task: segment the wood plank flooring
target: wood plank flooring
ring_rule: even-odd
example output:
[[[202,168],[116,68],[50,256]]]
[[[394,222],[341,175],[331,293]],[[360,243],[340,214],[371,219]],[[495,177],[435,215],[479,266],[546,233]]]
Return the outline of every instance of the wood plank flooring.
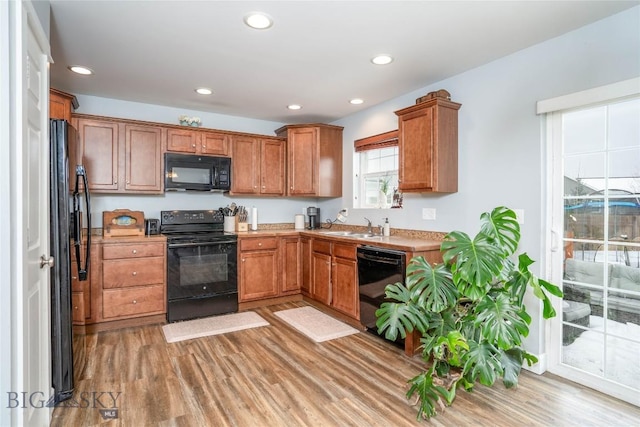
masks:
[[[421,360],[406,358],[401,350],[367,333],[361,333],[322,343],[315,343],[282,322],[272,312],[307,305],[303,301],[255,309],[268,322],[269,326],[170,344],[165,343],[160,324],[86,335],[87,362],[76,371],[76,392],[73,397],[79,407],[59,407],[54,410],[52,426],[124,425],[131,426],[533,426],[640,426],[640,408],[620,401],[550,374],[540,376],[524,371],[517,390],[506,390],[501,383],[489,388],[479,386],[471,393],[459,391],[455,404],[429,421],[416,421],[416,410],[405,397],[406,380],[420,372]],[[111,408],[115,399],[117,419],[105,419],[100,409]]]

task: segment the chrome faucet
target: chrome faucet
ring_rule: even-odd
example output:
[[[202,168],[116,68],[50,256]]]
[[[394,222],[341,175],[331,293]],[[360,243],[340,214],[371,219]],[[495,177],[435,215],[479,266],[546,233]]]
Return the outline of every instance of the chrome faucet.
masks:
[[[369,219],[365,217],[364,219],[368,222],[367,227],[367,231],[369,234],[373,234],[372,223]]]

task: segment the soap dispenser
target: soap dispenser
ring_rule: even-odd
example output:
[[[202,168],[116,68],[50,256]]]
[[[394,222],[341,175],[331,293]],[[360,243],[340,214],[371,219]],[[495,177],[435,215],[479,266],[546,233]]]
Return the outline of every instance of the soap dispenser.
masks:
[[[385,220],[383,227],[383,235],[386,236],[390,236],[390,225],[387,217]]]

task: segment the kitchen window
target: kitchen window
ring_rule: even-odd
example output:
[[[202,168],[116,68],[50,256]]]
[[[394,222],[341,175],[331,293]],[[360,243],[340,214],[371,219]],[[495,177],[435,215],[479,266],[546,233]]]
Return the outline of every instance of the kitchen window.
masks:
[[[354,144],[357,155],[357,160],[354,184],[354,207],[361,208],[391,208],[394,193],[398,185],[398,146],[397,131],[389,132],[357,140]]]

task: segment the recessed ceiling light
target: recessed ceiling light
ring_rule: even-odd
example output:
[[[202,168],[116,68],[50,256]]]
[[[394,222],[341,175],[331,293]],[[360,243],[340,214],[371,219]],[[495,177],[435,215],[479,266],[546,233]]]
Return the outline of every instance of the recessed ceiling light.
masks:
[[[291,110],[299,110],[303,107],[301,105],[296,104],[292,104],[287,106],[287,108]]]
[[[390,63],[393,62],[393,58],[391,56],[384,54],[380,54],[382,55],[378,55],[371,59],[371,63],[378,65],[385,65]]]
[[[201,95],[210,95],[212,94],[212,90],[208,88],[198,88],[194,90]]]
[[[351,99],[349,102],[354,105],[358,105],[363,104],[364,101],[362,99],[358,98],[353,98],[355,99]]]
[[[78,74],[85,75],[92,75],[94,72],[90,68],[82,66],[76,65],[72,66],[69,66],[68,69],[73,72]]]
[[[273,22],[272,18],[268,15],[264,13],[260,12],[251,12],[244,17],[245,24],[252,28],[257,29],[266,29],[272,26]]]

